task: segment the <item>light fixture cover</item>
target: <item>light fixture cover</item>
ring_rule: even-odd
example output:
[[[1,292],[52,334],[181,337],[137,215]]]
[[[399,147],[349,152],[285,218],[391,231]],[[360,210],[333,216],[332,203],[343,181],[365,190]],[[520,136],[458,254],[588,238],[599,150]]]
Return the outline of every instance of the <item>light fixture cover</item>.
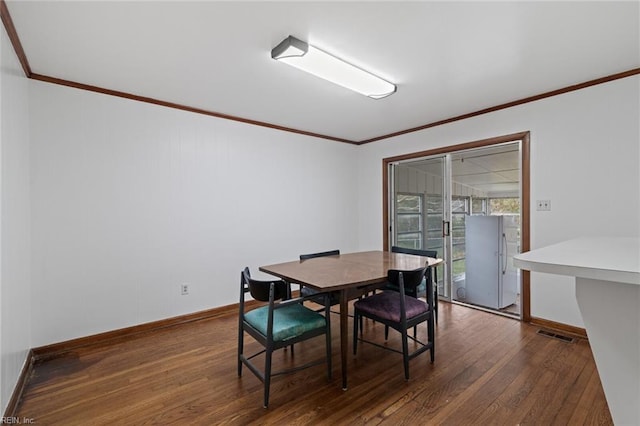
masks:
[[[271,51],[272,58],[288,64],[309,73],[369,97],[376,99],[387,97],[396,91],[396,86],[366,71],[352,65],[290,35]]]

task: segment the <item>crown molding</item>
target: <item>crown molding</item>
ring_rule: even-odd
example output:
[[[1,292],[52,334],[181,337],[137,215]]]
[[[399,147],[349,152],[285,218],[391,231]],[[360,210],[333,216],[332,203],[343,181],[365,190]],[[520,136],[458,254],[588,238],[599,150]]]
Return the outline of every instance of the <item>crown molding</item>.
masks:
[[[357,142],[361,145],[406,134],[470,118],[508,108],[551,97],[582,89],[635,75],[640,74],[640,67],[621,72],[558,89],[491,107],[450,118],[408,129]]]
[[[0,17],[15,51],[26,77],[31,78],[32,72],[25,52],[23,48],[14,25],[6,4],[5,0],[0,0]]]
[[[283,126],[226,114],[216,112],[152,98],[115,90],[108,89],[100,87],[44,75],[36,73],[32,73],[30,78],[34,80],[70,87],[74,88],[103,94],[132,100],[161,106],[214,117],[273,129],[281,131],[299,134],[339,142],[351,144],[357,144],[357,142],[345,139]]]
[[[597,85],[640,74],[640,68],[636,68],[532,96],[438,121],[360,141],[356,141],[288,127],[193,107],[157,99],[100,87],[40,74],[32,72],[27,58],[8,10],[5,0],[0,0],[0,16],[8,35],[27,78],[45,82],[108,95],[185,111],[244,123],[307,136],[356,145],[363,145],[419,131],[501,110]]]

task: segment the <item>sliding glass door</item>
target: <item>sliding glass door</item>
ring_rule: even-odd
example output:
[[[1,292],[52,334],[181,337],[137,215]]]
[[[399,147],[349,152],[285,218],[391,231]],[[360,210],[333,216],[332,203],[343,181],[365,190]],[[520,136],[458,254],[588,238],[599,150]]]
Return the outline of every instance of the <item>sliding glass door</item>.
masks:
[[[449,179],[445,179],[448,159],[444,156],[399,163],[391,163],[389,172],[390,180],[390,193],[394,202],[389,203],[390,207],[390,240],[393,245],[409,248],[429,250],[436,250],[441,258],[448,259],[450,228],[448,194],[450,190],[449,185]],[[450,286],[445,285],[451,266],[443,265],[438,267],[438,287],[439,297],[445,300],[450,300]]]
[[[512,141],[428,156],[389,162],[389,238],[390,244],[409,248],[435,250],[446,261],[438,269],[438,293],[441,299],[517,317],[522,314],[523,303],[529,304],[523,297],[522,280],[517,269],[513,268],[512,257],[521,251],[521,164],[521,141]]]

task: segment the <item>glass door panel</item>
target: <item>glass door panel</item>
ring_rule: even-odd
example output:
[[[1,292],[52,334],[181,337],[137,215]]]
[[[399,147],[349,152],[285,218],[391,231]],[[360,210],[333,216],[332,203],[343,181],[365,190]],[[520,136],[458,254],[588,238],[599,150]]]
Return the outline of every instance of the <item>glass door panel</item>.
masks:
[[[449,154],[451,161],[451,180],[453,187],[451,192],[452,250],[451,280],[452,284],[452,301],[512,315],[520,315],[520,277],[512,262],[513,255],[519,252],[520,206],[519,157],[519,142],[462,151]]]
[[[445,174],[446,166],[446,157],[442,156],[392,164],[389,176],[391,177],[390,188],[393,201],[390,205],[391,211],[389,216],[391,219],[390,238],[392,245],[409,248],[431,250],[437,250],[439,258],[448,259],[447,239],[443,236],[444,222],[449,217]],[[449,269],[442,265],[437,270],[439,297],[445,300],[450,300],[450,286],[446,285]]]

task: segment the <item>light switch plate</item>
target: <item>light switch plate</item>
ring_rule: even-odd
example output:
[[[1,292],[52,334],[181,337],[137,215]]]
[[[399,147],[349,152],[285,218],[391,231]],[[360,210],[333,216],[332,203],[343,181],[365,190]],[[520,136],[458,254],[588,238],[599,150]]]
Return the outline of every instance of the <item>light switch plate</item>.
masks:
[[[538,211],[550,211],[551,209],[551,204],[550,200],[537,200],[536,205],[537,208],[535,209]]]

